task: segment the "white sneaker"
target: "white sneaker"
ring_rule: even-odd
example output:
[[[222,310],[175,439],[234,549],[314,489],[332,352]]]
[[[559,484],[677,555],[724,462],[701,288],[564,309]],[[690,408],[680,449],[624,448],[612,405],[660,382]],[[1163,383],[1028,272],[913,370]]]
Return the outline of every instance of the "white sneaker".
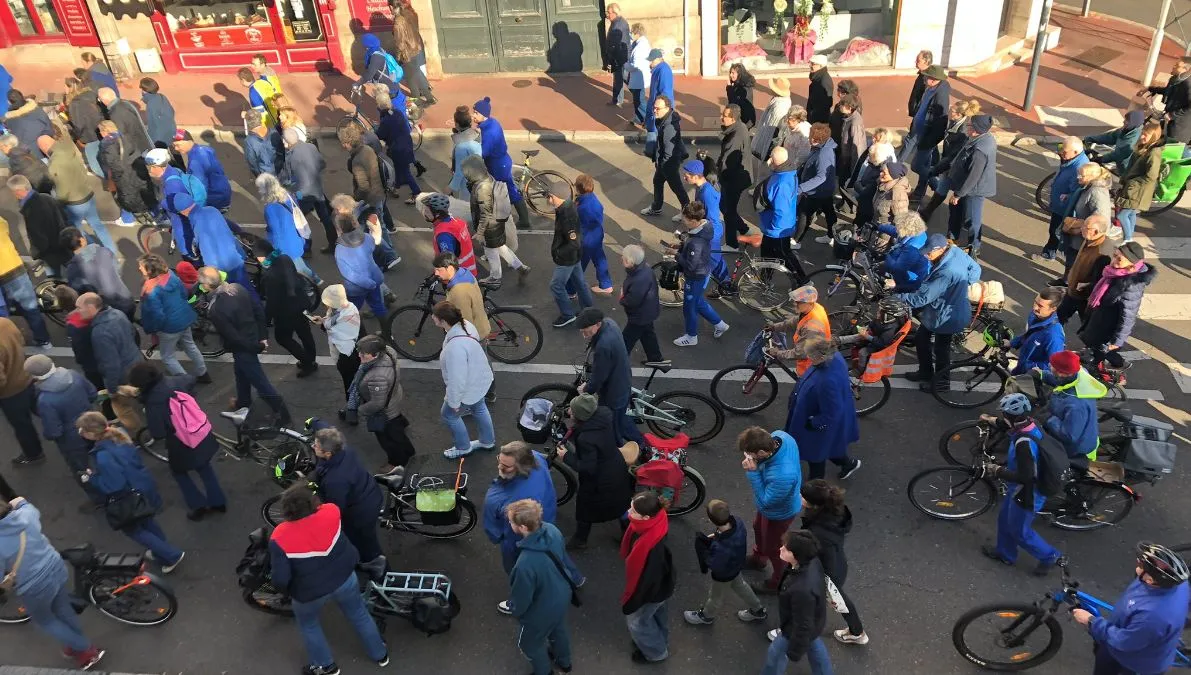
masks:
[[[864,645],[869,642],[869,637],[863,632],[859,635],[852,635],[848,629],[838,629],[833,632],[834,637],[838,642],[846,644],[853,644]]]
[[[832,237],[825,235],[821,236],[815,238],[815,242],[821,244],[830,244],[832,241]]]
[[[792,239],[790,246],[791,250],[801,250],[802,246],[800,242]]]
[[[721,322],[714,327],[713,337],[718,339],[726,333],[730,329],[730,325],[722,320]]]
[[[1123,231],[1121,227],[1116,225],[1111,225],[1106,234],[1107,238],[1112,239],[1120,239],[1123,235]]]
[[[661,209],[654,209],[651,207],[647,207],[640,210],[639,213],[644,216],[656,216],[661,215],[662,212]]]
[[[462,451],[459,450],[453,446],[443,451],[443,456],[448,459],[452,460],[467,456],[473,451],[472,447]]]
[[[167,565],[162,565],[162,574],[168,574],[178,567],[183,560],[185,556],[185,552],[182,553],[179,558],[173,564]]]
[[[507,600],[498,603],[497,608],[500,613],[507,615],[511,615],[511,609]]]
[[[683,219],[683,217],[681,213],[672,216],[671,221],[674,223],[681,223]]]
[[[781,633],[780,629],[772,629],[766,632],[766,636],[769,642],[773,642],[776,638]]]
[[[675,346],[695,346],[698,344],[698,340],[697,336],[684,335],[672,341]]]

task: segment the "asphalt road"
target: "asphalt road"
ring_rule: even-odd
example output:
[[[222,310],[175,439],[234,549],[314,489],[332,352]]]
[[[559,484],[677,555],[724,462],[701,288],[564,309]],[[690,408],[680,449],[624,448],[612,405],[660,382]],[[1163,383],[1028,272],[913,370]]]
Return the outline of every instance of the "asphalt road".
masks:
[[[916,512],[905,497],[905,483],[916,471],[941,463],[935,444],[941,430],[976,414],[943,408],[925,394],[899,387],[886,407],[861,423],[862,440],[853,449],[865,465],[847,484],[856,525],[847,545],[852,565],[848,583],[872,640],[865,648],[828,643],[838,673],[974,673],[949,644],[952,622],[969,607],[1000,599],[1033,601],[1058,582],[1030,577],[1027,555],[1016,570],[992,563],[979,555],[979,545],[995,536],[993,514],[962,523],[933,522]],[[89,635],[110,651],[104,667],[126,672],[253,673],[268,675],[298,672],[306,658],[292,622],[254,612],[240,601],[233,574],[250,530],[260,526],[259,505],[277,490],[262,467],[224,459],[217,467],[232,502],[229,514],[197,523],[187,522],[179,494],[163,465],[151,466],[168,505],[160,520],[172,540],[188,550],[185,561],[169,578],[182,602],[178,617],[159,628],[131,629],[90,612],[83,617]],[[695,514],[674,520],[670,542],[680,572],[671,608],[671,660],[648,669],[630,663],[626,631],[615,599],[624,584],[614,524],[597,526],[590,547],[575,557],[589,578],[586,606],[571,613],[576,672],[742,673],[760,670],[767,645],[762,627],[736,622],[730,600],[716,626],[695,628],[683,624],[680,610],[696,608],[706,592],[691,545],[693,532],[708,525]],[[523,673],[528,669],[515,648],[516,623],[494,610],[505,589],[497,551],[475,530],[462,541],[435,542],[409,535],[383,535],[396,569],[444,571],[451,576],[464,608],[450,633],[427,639],[402,622],[390,621],[387,636],[400,672]],[[1045,240],[1045,221],[1033,205],[1033,187],[1050,168],[1034,148],[1001,148],[999,195],[986,213],[985,277],[1004,281],[1017,325],[1037,290],[1057,267],[1028,258]],[[1077,535],[1041,525],[1042,535],[1069,555],[1085,589],[1112,600],[1132,576],[1131,546],[1139,539],[1188,540],[1189,485],[1181,469],[1157,485],[1140,487],[1144,497],[1121,527]],[[606,209],[609,251],[640,241],[657,256],[659,238],[670,238],[670,222],[643,219],[635,212],[647,204],[650,172],[637,147],[606,143],[542,145],[537,167],[593,174]],[[493,408],[499,442],[518,439],[515,423],[520,394],[537,383],[570,380],[569,365],[583,352],[583,341],[574,329],[553,330],[547,325],[557,313],[547,291],[549,221],[538,219],[543,233],[522,236],[519,254],[535,268],[525,286],[509,283],[496,296],[506,303],[530,304],[546,331],[545,348],[529,367],[503,368],[496,374],[500,399]],[[135,551],[136,545],[108,529],[101,516],[78,513],[82,499],[53,450],[46,465],[4,474],[43,511],[44,528],[61,547],[89,540],[107,551]],[[1129,350],[1144,350],[1159,357],[1139,360],[1130,373],[1130,385],[1162,400],[1136,402],[1137,411],[1185,424],[1188,401],[1162,360],[1188,361],[1186,314],[1170,320],[1140,321]],[[705,325],[699,346],[682,350],[667,343],[682,332],[680,311],[667,309],[657,324],[667,354],[692,377],[660,379],[653,388],[707,390],[710,373],[737,360],[764,320],[747,307],[717,304],[733,330],[716,342]],[[746,521],[753,516],[750,492],[732,445],[736,434],[751,423],[777,429],[785,419],[780,402],[760,416],[731,418],[715,440],[691,451],[691,463],[708,478],[710,496],[726,499]],[[402,370],[417,456],[411,471],[447,471],[452,464],[439,455],[450,439],[437,418],[443,388],[434,364]],[[266,368],[298,418],[333,415],[342,402],[335,368],[324,366],[311,378],[298,381],[294,367],[279,363]],[[428,271],[432,240],[419,215],[396,199],[389,202],[405,228],[395,242],[405,261],[387,277],[398,297],[409,297]],[[52,666],[61,663],[54,643],[28,625],[0,629],[0,661],[11,665]],[[1089,672],[1091,640],[1065,619],[1067,638],[1059,656],[1035,672],[1047,674]],[[323,621],[344,672],[373,672],[343,621],[330,610]],[[233,390],[231,367],[223,362],[211,367],[216,382],[200,390],[201,402],[212,412],[222,409]],[[447,181],[447,140],[427,141],[425,188],[442,187]],[[1149,236],[1186,236],[1186,211],[1175,211],[1140,226]],[[1150,293],[1178,293],[1186,288],[1186,267],[1168,259]],[[466,461],[477,504],[494,473],[495,458],[479,455]],[[327,139],[329,189],[348,188],[343,155]],[[238,186],[232,216],[240,223],[261,223],[259,206]],[[220,142],[218,149],[238,185],[251,187],[236,146]],[[381,464],[384,456],[366,432],[349,428],[348,436],[370,464]],[[132,229],[118,229],[128,282],[138,284]],[[819,265],[828,262],[825,248],[807,241],[804,258]],[[314,267],[324,278],[335,278],[332,260],[315,254]],[[17,222],[10,194],[0,190],[0,215]],[[572,507],[562,508],[558,525],[567,534],[574,528]],[[623,319],[614,298],[595,300],[611,317]],[[11,449],[14,443],[7,425],[0,425],[0,442]],[[830,629],[844,626],[839,617],[829,617]],[[55,333],[55,345],[67,347],[62,332]],[[664,216],[675,213],[671,194]],[[944,227],[939,213],[932,229]]]
[[[1130,20],[1151,27],[1157,25],[1163,0],[1092,0],[1091,5],[1092,11]],[[1173,38],[1186,45],[1191,34],[1191,0],[1173,0],[1167,20],[1166,29],[1167,36]],[[1082,9],[1083,4],[1082,0],[1063,0],[1059,4]]]

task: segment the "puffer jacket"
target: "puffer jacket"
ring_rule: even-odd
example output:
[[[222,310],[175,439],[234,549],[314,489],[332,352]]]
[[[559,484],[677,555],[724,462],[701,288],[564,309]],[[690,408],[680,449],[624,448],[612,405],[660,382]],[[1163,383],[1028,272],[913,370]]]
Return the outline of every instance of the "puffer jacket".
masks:
[[[361,378],[359,389],[361,403],[358,412],[362,419],[374,414],[383,414],[386,420],[391,420],[401,416],[404,391],[401,382],[401,373],[396,352],[390,347],[386,347],[384,352],[377,357],[372,366]]]
[[[710,222],[704,219],[699,227],[689,232],[678,250],[675,260],[688,280],[707,276],[711,270],[711,246],[713,235],[713,229]]]
[[[155,482],[143,463],[140,450],[134,445],[105,439],[95,443],[91,450],[93,472],[89,479],[88,484],[104,495],[114,495],[133,488],[143,494],[152,507],[161,508],[162,500]]]
[[[730,519],[727,530],[718,530],[708,535],[697,533],[695,537],[695,549],[701,572],[710,574],[713,581],[720,582],[731,581],[740,575],[747,560],[748,546],[748,531],[742,519],[734,515]]]
[[[933,332],[945,334],[959,333],[971,320],[971,304],[968,298],[968,286],[980,280],[981,267],[959,247],[949,246],[942,256],[933,263],[929,272],[917,291],[900,296],[913,308],[919,310],[919,319],[923,327]]]
[[[889,182],[881,182],[876,185],[876,189],[873,199],[873,222],[880,224],[889,223],[898,215],[908,212],[909,208],[909,179],[904,176]]]
[[[497,182],[487,169],[481,156],[474,155],[466,158],[463,162],[462,171],[470,197],[470,205],[473,223],[476,236],[481,237],[486,247],[497,248],[506,244],[505,225],[508,219],[498,220],[495,215],[495,190]]]
[[[1157,270],[1149,265],[1143,265],[1141,270],[1133,274],[1112,279],[1108,289],[1095,308],[1089,308],[1090,313],[1079,334],[1085,345],[1095,348],[1110,346],[1122,346],[1130,335],[1137,319],[1145,289],[1156,278]],[[1090,295],[1095,284],[1087,290]]]
[[[9,152],[7,157],[11,175],[20,175],[27,178],[35,191],[51,195],[56,188],[47,165],[40,157],[40,152],[36,147],[32,150],[19,145]]]
[[[649,324],[656,320],[660,314],[659,288],[656,277],[648,264],[643,262],[626,270],[626,276],[619,301],[625,311],[627,324],[642,325]]]
[[[799,446],[795,439],[786,431],[774,431],[771,436],[780,443],[776,452],[768,458],[758,463],[757,469],[745,472],[751,487],[755,506],[759,514],[771,520],[783,520],[795,517],[802,508],[800,493],[802,479]]]
[[[920,250],[925,244],[928,235],[924,232],[919,234],[899,240],[888,253],[884,261],[884,271],[892,277],[895,283],[894,292],[899,293],[908,293],[918,290],[930,269],[930,262]]]
[[[1161,156],[1165,139],[1160,139],[1149,147],[1135,152],[1127,170],[1121,178],[1120,195],[1117,199],[1117,208],[1122,209],[1133,209],[1144,211],[1150,208],[1154,192],[1157,186],[1162,164]]]
[[[97,397],[96,388],[81,373],[58,366],[48,377],[35,383],[37,394],[37,413],[41,421],[43,437],[57,442],[58,446],[66,451],[75,450],[85,451],[86,443],[78,433],[76,421],[81,414],[90,410]]]
[[[187,293],[181,280],[171,271],[145,281],[140,305],[142,326],[147,333],[178,333],[193,325],[197,318],[197,314],[189,303]]]
[[[819,541],[820,547],[819,560],[822,564],[824,573],[838,586],[844,586],[848,571],[848,563],[844,545],[845,538],[851,531],[853,524],[853,517],[849,508],[844,505],[842,514],[819,510],[809,510],[803,513],[802,528],[813,533]]]
[[[76,205],[85,203],[93,197],[93,192],[83,163],[83,159],[71,140],[66,137],[56,141],[52,147],[47,169],[48,173],[54,184],[57,199],[65,205]]]
[[[17,108],[9,110],[3,117],[3,123],[7,130],[18,138],[20,145],[30,149],[33,154],[40,159],[45,156],[38,147],[37,140],[40,136],[54,136],[53,127],[47,115],[40,107],[35,100],[30,99]]]
[[[1075,157],[1069,160],[1061,162],[1052,183],[1049,202],[1049,209],[1051,214],[1064,215],[1070,211],[1071,201],[1071,196],[1078,188],[1078,175],[1079,169],[1090,161],[1082,151]]]
[[[1075,378],[1062,384],[1052,375],[1043,378],[1048,384],[1055,384],[1047,401],[1047,405],[1050,415],[1043,423],[1044,430],[1062,444],[1068,456],[1073,459],[1085,458],[1098,447],[1099,437],[1098,411],[1096,401],[1107,394],[1106,386],[1081,367]]]

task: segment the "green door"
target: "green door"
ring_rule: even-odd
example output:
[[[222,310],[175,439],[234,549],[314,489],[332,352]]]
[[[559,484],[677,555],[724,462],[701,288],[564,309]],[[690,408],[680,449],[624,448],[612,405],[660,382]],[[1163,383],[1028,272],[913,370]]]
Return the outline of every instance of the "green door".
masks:
[[[547,69],[547,20],[545,4],[547,0],[489,0],[495,9],[494,13],[498,69],[503,72],[543,71]]]
[[[443,70],[447,73],[484,73],[497,71],[497,59],[492,46],[493,33],[490,26],[489,0],[437,0],[434,4],[436,13],[439,48]]]
[[[550,45],[547,56],[547,72],[554,73],[574,72],[602,69],[602,59],[599,34],[603,16],[600,0],[546,0],[550,29]]]

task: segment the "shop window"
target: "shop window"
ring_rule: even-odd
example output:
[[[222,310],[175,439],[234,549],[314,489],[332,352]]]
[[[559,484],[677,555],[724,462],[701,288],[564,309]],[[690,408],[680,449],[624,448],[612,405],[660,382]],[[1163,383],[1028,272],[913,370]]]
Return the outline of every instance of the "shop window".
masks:
[[[730,0],[721,0],[721,72],[726,73],[730,65],[738,63],[755,72],[804,69],[811,56],[818,54],[827,55],[832,68],[891,66],[895,16],[893,0]]]
[[[241,45],[271,44],[275,41],[266,6],[262,3],[246,2],[204,4],[166,3],[166,19],[179,47],[188,48],[223,47]]]
[[[34,37],[42,35],[62,35],[62,29],[53,6],[49,0],[8,0],[8,5],[19,33],[23,37]]]
[[[276,6],[283,26],[287,43],[301,42],[322,39],[322,32],[315,0],[283,0],[278,2]]]

